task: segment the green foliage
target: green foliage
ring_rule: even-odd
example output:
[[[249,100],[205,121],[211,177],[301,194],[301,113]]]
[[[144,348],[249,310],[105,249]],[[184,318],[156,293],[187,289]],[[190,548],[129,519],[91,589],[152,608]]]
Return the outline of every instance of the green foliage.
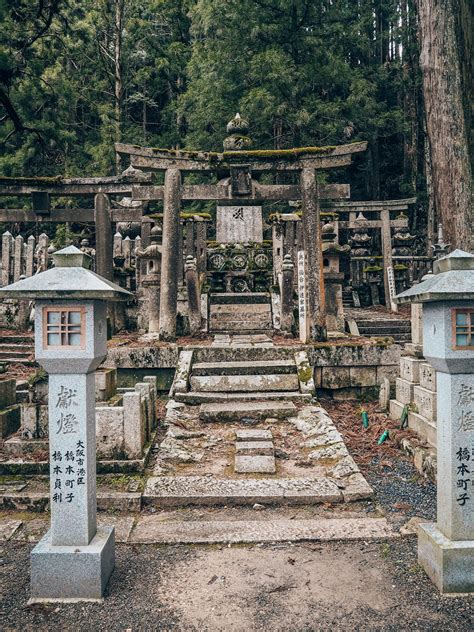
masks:
[[[125,0],[45,0],[42,4],[28,0],[0,0],[0,116],[3,120],[0,148],[0,172],[4,175],[107,175],[121,168],[115,157],[113,143],[118,140],[140,145],[221,152],[226,124],[238,110],[250,121],[253,155],[276,159],[293,147],[321,148],[362,140],[370,141],[366,157],[357,158],[350,173],[353,196],[383,198],[410,194],[419,188],[423,162],[422,132],[414,0],[365,0],[361,2],[314,0]],[[121,30],[116,26],[116,9],[123,4]],[[115,64],[116,47],[121,44],[120,64]],[[247,151],[234,158],[245,159]]]

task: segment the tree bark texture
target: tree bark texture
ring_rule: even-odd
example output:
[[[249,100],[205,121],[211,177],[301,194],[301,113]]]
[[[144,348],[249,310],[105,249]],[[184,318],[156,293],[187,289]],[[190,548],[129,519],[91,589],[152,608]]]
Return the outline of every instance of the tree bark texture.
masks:
[[[466,67],[462,57],[466,50],[460,43],[459,12],[464,0],[418,0],[418,6],[421,52],[420,60],[423,76],[423,85],[427,130],[431,153],[433,193],[439,221],[443,224],[446,239],[453,248],[470,249],[473,230],[472,197],[473,190],[468,127],[464,105],[465,101],[463,91],[465,85],[462,68]]]

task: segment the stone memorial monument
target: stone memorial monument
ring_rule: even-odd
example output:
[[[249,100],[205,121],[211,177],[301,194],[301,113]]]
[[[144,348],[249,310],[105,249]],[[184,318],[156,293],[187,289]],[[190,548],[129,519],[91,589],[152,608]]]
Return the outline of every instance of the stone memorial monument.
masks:
[[[261,243],[263,239],[263,231],[262,206],[234,206],[218,206],[216,214],[217,223],[216,230],[216,239],[218,243],[226,244],[229,243]]]
[[[35,357],[49,374],[49,428],[51,528],[31,553],[31,602],[85,600],[101,600],[114,566],[114,527],[97,527],[96,514],[96,432],[95,409],[95,371],[107,354],[107,301],[128,300],[132,295],[127,291],[87,269],[90,265],[91,258],[72,245],[52,255],[56,267],[1,289],[0,297],[35,299]]]
[[[395,298],[400,303],[423,303],[423,355],[436,371],[437,391],[436,407],[438,420],[437,441],[438,470],[437,481],[437,523],[420,524],[418,534],[418,552],[419,562],[442,593],[474,593],[474,256],[458,249],[434,263],[434,274]]]

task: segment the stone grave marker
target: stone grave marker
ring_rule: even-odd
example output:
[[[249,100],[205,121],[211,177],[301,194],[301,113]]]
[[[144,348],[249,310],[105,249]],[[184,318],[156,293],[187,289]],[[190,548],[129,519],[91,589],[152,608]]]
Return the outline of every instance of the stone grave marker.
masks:
[[[434,274],[397,297],[398,303],[414,302],[423,304],[423,354],[436,373],[437,394],[422,387],[414,387],[415,401],[421,403],[428,413],[437,412],[438,421],[437,438],[437,523],[420,524],[418,531],[418,559],[426,572],[442,593],[474,593],[474,360],[474,255],[457,250],[435,262]]]
[[[90,256],[71,246],[53,254],[54,268],[1,289],[0,297],[35,299],[35,354],[38,361],[49,374],[49,440],[51,529],[31,552],[31,603],[54,601],[87,600],[101,600],[115,562],[113,527],[97,527],[96,510],[96,431],[95,408],[95,371],[107,354],[107,301],[126,300],[132,296],[129,292],[89,271]]]
[[[306,275],[307,271],[306,264],[306,252],[302,250],[297,252],[298,295],[299,332],[300,341],[304,343],[308,342],[309,338],[309,324],[308,313],[307,290],[307,282]]]

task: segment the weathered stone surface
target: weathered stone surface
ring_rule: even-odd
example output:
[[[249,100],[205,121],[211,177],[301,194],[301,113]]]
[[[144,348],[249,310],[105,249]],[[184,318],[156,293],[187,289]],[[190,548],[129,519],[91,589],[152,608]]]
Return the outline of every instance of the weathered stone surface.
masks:
[[[272,433],[270,430],[260,429],[239,429],[235,431],[235,436],[237,441],[244,441],[249,442],[253,441],[257,442],[264,441],[272,441]]]
[[[4,438],[17,431],[20,427],[21,420],[20,409],[20,404],[11,406],[0,411],[0,438]]]
[[[437,440],[437,431],[436,424],[430,421],[421,415],[414,412],[410,411],[408,415],[408,427],[415,432],[432,446],[436,448]]]
[[[376,367],[350,367],[349,371],[350,373],[350,378],[351,386],[369,387],[377,385],[377,372]]]
[[[303,393],[313,393],[315,389],[315,385],[313,377],[313,371],[310,365],[307,353],[305,351],[295,352],[295,361],[297,369],[300,391]]]
[[[187,505],[242,504],[252,505],[257,502],[264,504],[301,504],[325,502],[338,502],[342,500],[342,495],[335,483],[326,478],[264,479],[218,479],[202,476],[161,476],[148,478],[143,498],[144,503],[162,507]]]
[[[474,593],[474,575],[472,571],[474,567],[474,548],[472,540],[450,540],[432,523],[419,524],[418,531],[418,560],[440,592],[446,594]]]
[[[232,403],[240,401],[241,402],[268,401],[269,403],[278,400],[286,401],[290,400],[295,401],[308,401],[312,398],[309,394],[301,393],[297,391],[252,392],[236,392],[232,393],[220,392],[213,392],[191,391],[187,393],[177,393],[175,399],[180,402],[191,404],[196,404],[224,402]]]
[[[272,474],[276,472],[275,458],[271,455],[261,455],[263,454],[249,456],[245,455],[236,454],[234,469],[236,473],[261,473]]]
[[[16,404],[16,379],[8,379],[0,381],[0,410]]]
[[[436,421],[437,411],[436,392],[424,388],[420,386],[414,386],[414,402],[416,405],[419,414],[431,421]]]
[[[110,369],[102,368],[97,370],[95,374],[96,396],[96,402],[103,402],[107,401],[116,393],[117,385],[117,373],[116,369]]]
[[[405,404],[411,404],[414,400],[414,390],[415,384],[406,380],[401,378],[396,378],[396,398],[400,403]]]
[[[194,363],[192,370],[194,376],[225,375],[246,375],[267,374],[296,373],[296,365],[294,360],[288,359],[277,360],[231,361]]]
[[[216,240],[220,243],[240,243],[251,242],[260,243],[263,239],[263,231],[262,206],[218,206],[216,213]]]
[[[342,491],[345,502],[348,502],[360,500],[364,500],[372,498],[374,494],[373,490],[361,473],[357,473],[344,480],[345,485]]]
[[[384,411],[388,409],[390,397],[390,383],[389,379],[385,377],[382,381],[380,385],[379,394],[379,406],[380,410]]]
[[[180,352],[173,384],[170,390],[170,397],[173,397],[176,392],[187,392],[189,385],[189,379],[193,356],[193,350],[185,350]]]
[[[333,366],[331,367],[323,367],[321,387],[327,389],[338,389],[348,387],[351,385],[350,372],[350,368],[342,366],[337,367]]]
[[[251,441],[237,441],[235,449],[237,455],[243,455],[241,456],[250,455],[248,456],[260,455],[273,456],[274,450],[274,446],[272,440],[253,440]]]
[[[360,518],[338,519],[303,520],[239,521],[215,521],[179,522],[175,521],[165,522],[156,516],[141,516],[130,538],[130,543],[185,544],[241,543],[266,542],[283,542],[345,540],[363,540],[397,538],[398,534],[392,528],[385,518]]]
[[[124,447],[124,411],[123,407],[97,407],[96,412],[97,454],[102,458],[113,458],[123,453]],[[139,423],[139,418],[134,421]],[[132,454],[129,456],[137,456]]]
[[[101,527],[88,545],[70,546],[51,546],[51,531],[41,540],[31,553],[31,603],[46,601],[61,601],[71,599],[102,600],[106,585],[115,565],[114,540],[114,529]]]
[[[436,371],[431,366],[431,365],[425,362],[421,362],[419,370],[420,376],[420,386],[427,389],[432,391],[436,391]]]
[[[0,524],[0,541],[10,540],[21,527],[23,522],[20,520],[3,520]]]
[[[249,402],[237,402],[202,404],[199,415],[201,420],[209,422],[224,421],[236,422],[245,418],[260,419],[265,419],[269,416],[276,418],[283,418],[296,412],[296,406],[291,402],[270,402],[253,401]]]
[[[419,383],[420,371],[420,365],[423,361],[419,359],[413,357],[407,356],[402,356],[400,359],[400,377],[405,380],[409,382],[415,383]]]
[[[178,362],[179,350],[177,346],[171,344],[168,346],[155,346],[131,348],[127,346],[123,347],[108,348],[107,356],[102,366],[116,368],[122,368],[131,369],[136,368],[140,369],[147,368],[175,368]]]
[[[403,412],[404,408],[405,405],[400,402],[396,400],[390,400],[389,407],[389,414],[390,418],[396,421],[399,421]]]
[[[223,392],[288,391],[299,389],[298,379],[296,375],[285,374],[279,375],[257,375],[249,376],[245,375],[219,376],[191,376],[190,380],[192,389],[196,391],[207,392],[213,392],[218,391]]]

